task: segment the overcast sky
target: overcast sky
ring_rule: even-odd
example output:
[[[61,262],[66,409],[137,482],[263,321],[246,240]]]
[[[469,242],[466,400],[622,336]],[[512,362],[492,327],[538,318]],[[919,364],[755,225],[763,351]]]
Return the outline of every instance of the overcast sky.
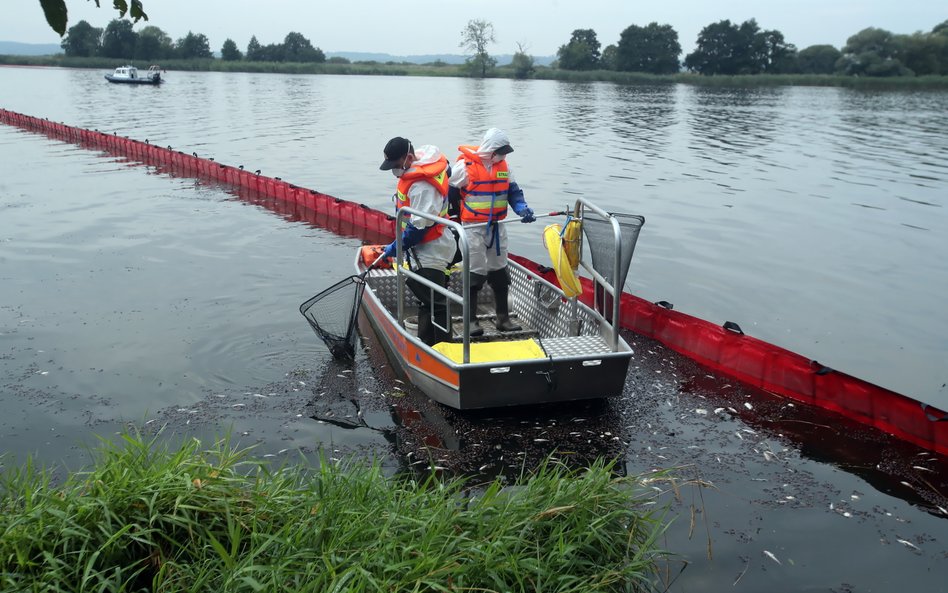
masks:
[[[136,30],[148,25],[160,27],[175,41],[190,32],[206,34],[212,50],[219,51],[224,41],[230,37],[243,52],[253,34],[262,45],[282,42],[288,32],[299,32],[324,51],[376,52],[400,55],[467,53],[458,48],[460,33],[470,19],[486,20],[494,25],[496,42],[487,48],[490,54],[512,54],[521,42],[529,54],[540,56],[554,55],[559,47],[568,42],[574,29],[594,29],[603,48],[618,42],[620,34],[628,25],[669,24],[677,31],[684,53],[692,51],[701,28],[725,18],[736,24],[754,17],[762,29],[777,29],[799,49],[816,44],[829,44],[841,49],[849,36],[867,27],[879,27],[900,35],[929,30],[948,18],[948,8],[943,0],[654,0],[647,2],[636,0],[442,0],[424,3],[371,0],[343,0],[335,3],[306,0],[142,0],[150,21],[136,24]],[[0,20],[0,40],[30,43],[60,43],[60,37],[47,26],[38,0],[4,0],[5,12]],[[69,11],[69,27],[83,20],[103,29],[117,14],[110,0],[101,0],[99,9],[93,0],[66,0]]]

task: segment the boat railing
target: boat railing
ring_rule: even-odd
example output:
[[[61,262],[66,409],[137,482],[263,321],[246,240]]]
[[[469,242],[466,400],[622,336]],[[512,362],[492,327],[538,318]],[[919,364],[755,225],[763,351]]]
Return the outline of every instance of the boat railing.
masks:
[[[465,296],[470,293],[469,249],[466,235],[463,226],[455,221],[419,211],[410,207],[401,207],[396,214],[396,230],[401,229],[406,222],[406,217],[413,215],[444,225],[455,232],[461,256],[461,294],[459,295],[447,288],[436,284],[403,266],[405,259],[405,252],[402,242],[402,233],[397,231],[396,236],[397,315],[397,323],[403,327],[405,323],[405,279],[411,278],[432,291],[442,295],[450,302],[459,303],[461,307],[463,356],[462,361],[466,364],[470,362],[470,322],[469,307],[474,306]],[[445,327],[432,314],[432,324],[449,334],[453,333],[449,306]]]
[[[628,272],[628,267],[623,265],[623,253],[627,252],[630,259],[637,234],[633,237],[631,246],[623,246],[623,233],[620,223],[615,215],[604,210],[585,198],[580,197],[575,201],[574,212],[580,213],[580,218],[585,218],[585,209],[610,222],[613,234],[613,245],[610,274],[608,279],[602,270],[595,268],[595,257],[591,264],[587,258],[580,257],[579,265],[590,275],[594,283],[593,287],[592,308],[597,319],[608,328],[610,345],[614,352],[619,349],[619,338],[621,289],[625,281],[624,274]],[[606,313],[606,305],[611,305],[608,317]],[[640,220],[639,227],[644,221],[643,217],[633,217]],[[600,301],[600,287],[604,296]],[[581,255],[584,242],[580,242]],[[584,233],[587,232],[584,219]],[[606,294],[612,299],[606,299]]]
[[[396,229],[401,229],[407,221],[406,217],[414,215],[446,226],[455,232],[461,256],[461,291],[460,295],[446,287],[439,286],[404,266],[405,252],[400,231],[396,233],[397,323],[403,327],[405,323],[405,279],[410,278],[433,292],[444,296],[449,304],[446,325],[432,316],[432,323],[448,334],[452,334],[450,303],[459,304],[461,308],[463,356],[464,364],[470,363],[470,321],[469,308],[477,305],[464,297],[470,290],[469,249],[464,225],[452,220],[422,212],[410,207],[403,207],[396,213]],[[615,215],[604,210],[588,200],[581,197],[576,200],[574,212],[579,212],[581,217],[589,210],[610,223],[613,236],[613,246],[610,270],[604,273],[585,257],[581,257],[579,264],[592,278],[594,291],[591,309],[595,318],[603,327],[607,343],[613,352],[619,351],[619,331],[621,288],[624,284],[623,269],[623,234],[621,226]]]

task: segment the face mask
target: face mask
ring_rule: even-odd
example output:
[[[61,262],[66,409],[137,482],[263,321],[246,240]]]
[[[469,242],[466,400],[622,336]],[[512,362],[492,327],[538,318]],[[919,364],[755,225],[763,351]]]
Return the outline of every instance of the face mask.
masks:
[[[391,171],[392,173],[395,177],[399,178],[404,174],[405,170],[404,168],[392,168]]]
[[[502,155],[494,154],[492,157],[492,162],[496,164],[501,162],[505,160],[506,156],[507,155]]]

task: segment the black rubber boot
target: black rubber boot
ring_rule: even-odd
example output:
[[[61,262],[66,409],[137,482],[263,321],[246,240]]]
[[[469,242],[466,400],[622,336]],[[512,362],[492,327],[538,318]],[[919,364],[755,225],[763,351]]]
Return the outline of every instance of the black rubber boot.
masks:
[[[487,279],[494,291],[496,316],[495,325],[500,332],[507,332],[519,331],[523,328],[510,320],[509,315],[508,303],[509,283],[509,275],[506,268],[493,271],[488,274]]]
[[[484,331],[477,318],[477,310],[478,294],[480,289],[484,284],[488,276],[474,273],[470,273],[470,280],[469,308],[470,330],[470,337],[479,337],[483,335]]]
[[[447,308],[445,296],[435,293],[433,303],[430,289],[409,278],[405,283],[420,301],[418,316],[418,337],[421,341],[430,346],[443,341],[450,341],[449,333],[436,326],[432,321],[432,314],[439,324],[450,329],[450,324],[447,318]],[[415,272],[433,282],[445,287],[448,279],[443,270],[431,268],[421,268]]]

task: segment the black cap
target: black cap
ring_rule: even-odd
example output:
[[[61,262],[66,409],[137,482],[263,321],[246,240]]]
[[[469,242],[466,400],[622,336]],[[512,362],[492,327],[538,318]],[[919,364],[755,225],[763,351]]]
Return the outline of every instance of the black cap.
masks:
[[[412,151],[412,146],[410,141],[401,137],[393,137],[384,147],[383,152],[385,159],[381,165],[379,170],[390,170],[396,167],[400,167],[406,155]]]
[[[514,151],[514,150],[509,144],[501,147],[494,151],[496,154],[505,155],[510,153]]]

